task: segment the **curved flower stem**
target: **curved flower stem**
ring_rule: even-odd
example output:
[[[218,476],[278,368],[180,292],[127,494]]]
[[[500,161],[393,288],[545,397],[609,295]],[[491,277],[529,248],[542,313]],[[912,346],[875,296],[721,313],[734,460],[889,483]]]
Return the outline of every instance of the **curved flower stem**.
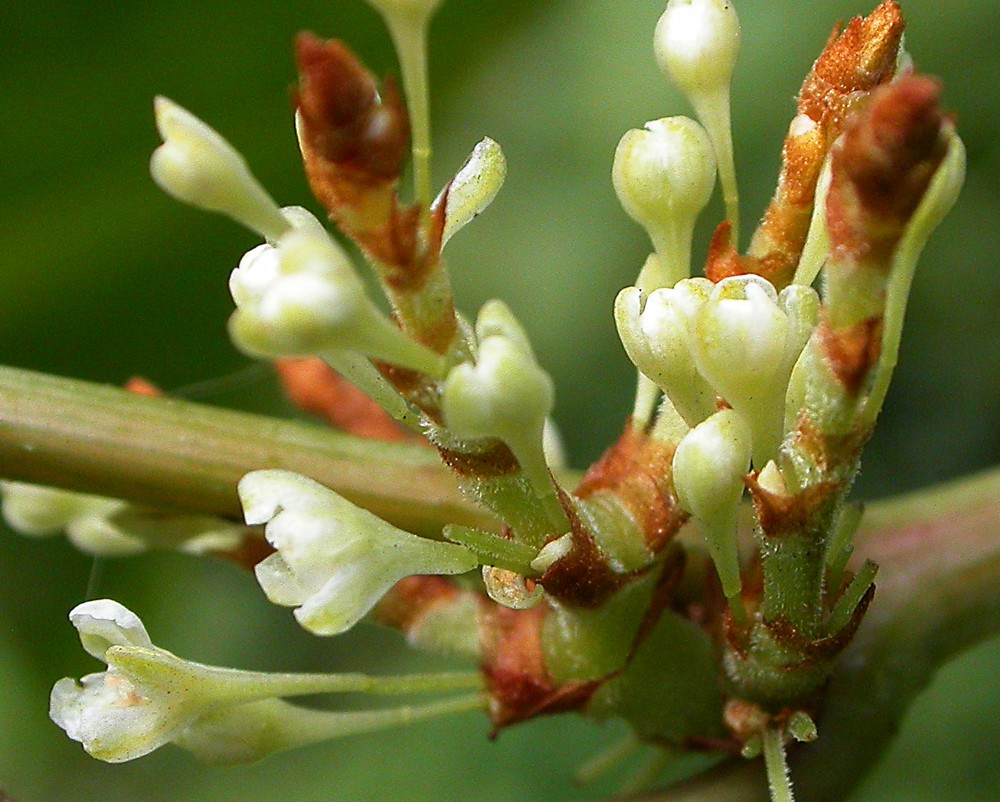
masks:
[[[764,757],[771,794],[771,802],[794,802],[783,741],[782,731],[768,728],[763,732],[763,745]]]

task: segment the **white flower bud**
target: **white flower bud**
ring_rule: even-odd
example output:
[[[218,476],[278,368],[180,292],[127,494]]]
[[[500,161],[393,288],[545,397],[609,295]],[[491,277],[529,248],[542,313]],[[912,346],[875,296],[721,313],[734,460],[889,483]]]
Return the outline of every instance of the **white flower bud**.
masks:
[[[740,26],[735,7],[731,0],[670,0],[657,25],[654,38],[655,55],[662,70],[687,97],[706,131],[714,149],[728,219],[732,226],[732,240],[738,243],[739,205],[733,153],[729,97],[731,80],[739,48]]]
[[[186,203],[211,211],[223,213],[269,240],[276,239],[290,227],[277,205],[252,175],[243,158],[222,136],[190,112],[164,97],[156,97],[155,102],[156,125],[165,142],[152,154],[150,168],[153,179],[167,193]]]
[[[681,280],[673,288],[663,288],[651,293],[643,306],[641,292],[635,287],[624,289],[616,299],[615,318],[620,338],[630,359],[642,373],[659,386],[688,425],[695,425],[715,410],[715,393],[698,371],[692,355],[693,322],[712,291],[712,283],[703,278]]]
[[[475,363],[466,362],[452,368],[445,381],[442,394],[442,406],[446,427],[460,438],[497,438],[505,442],[512,451],[538,494],[544,496],[553,492],[542,448],[545,422],[554,407],[554,388],[550,377],[525,348],[520,337],[510,337],[497,334],[486,337],[480,344]]]
[[[67,539],[82,552],[100,556],[120,556],[136,554],[151,548],[173,548],[190,553],[203,553],[207,551],[225,551],[235,548],[243,539],[243,528],[225,521],[207,516],[182,515],[138,507],[121,500],[15,482],[2,482],[0,486],[3,492],[3,515],[8,524],[18,532],[31,536],[44,536],[65,532]]]
[[[783,417],[784,386],[780,378],[785,359],[789,328],[787,316],[778,304],[778,296],[771,284],[759,276],[748,275],[727,278],[717,284],[695,320],[692,352],[700,373],[735,410],[742,412],[755,428],[767,419],[768,442],[754,442],[755,463],[762,467],[777,448],[773,433]]]
[[[732,604],[738,600],[741,587],[737,536],[738,510],[744,486],[743,479],[749,467],[751,438],[749,428],[740,414],[734,410],[724,410],[716,413],[690,431],[680,442],[673,458],[673,480],[681,507],[692,514],[701,526],[725,594]]]
[[[445,361],[440,355],[411,340],[382,314],[368,296],[364,283],[355,271],[347,255],[312,218],[294,219],[295,227],[272,244],[261,245],[248,252],[230,276],[229,287],[237,308],[230,321],[230,334],[237,346],[255,356],[270,357],[337,354],[355,352],[435,376],[442,374]]]
[[[655,55],[661,68],[686,95],[713,93],[724,87],[727,91],[733,74],[740,41],[740,25],[734,3],[729,0],[670,0],[656,27],[654,38]]]
[[[445,202],[445,220],[441,243],[442,247],[450,240],[452,236],[488,207],[501,189],[507,175],[507,162],[500,145],[487,136],[476,145],[468,159],[447,187],[432,204],[432,212]]]
[[[709,200],[715,181],[715,163],[710,140],[701,126],[690,118],[679,116],[647,122],[643,130],[632,129],[623,136],[616,150],[612,173],[615,190],[625,211],[647,230],[668,277],[662,285],[669,286],[688,275],[692,234],[696,219]]]
[[[467,549],[457,545],[424,539],[396,528],[310,479],[287,471],[268,470],[249,473],[240,481],[238,489],[248,525],[266,524],[265,536],[277,551],[256,566],[255,573],[267,597],[276,604],[296,607],[295,616],[302,626],[317,635],[334,635],[352,628],[399,579],[418,574],[458,574],[474,569],[479,563]]]

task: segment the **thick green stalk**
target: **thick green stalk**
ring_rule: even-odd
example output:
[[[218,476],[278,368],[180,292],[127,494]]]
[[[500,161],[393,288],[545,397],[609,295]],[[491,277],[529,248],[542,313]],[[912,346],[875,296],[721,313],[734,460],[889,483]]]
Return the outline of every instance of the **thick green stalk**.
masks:
[[[254,469],[283,468],[307,475],[398,526],[423,534],[437,534],[445,522],[492,528],[496,526],[488,515],[461,497],[455,481],[432,449],[414,445],[369,441],[310,424],[224,410],[173,399],[142,397],[117,388],[0,366],[0,473],[3,477],[128,500],[149,505],[237,519],[243,517],[235,489],[240,477]]]

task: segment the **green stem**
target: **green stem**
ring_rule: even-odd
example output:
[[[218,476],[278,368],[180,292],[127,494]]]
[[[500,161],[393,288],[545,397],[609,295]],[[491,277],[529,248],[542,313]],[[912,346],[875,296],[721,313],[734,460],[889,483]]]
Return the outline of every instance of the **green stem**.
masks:
[[[763,752],[771,795],[771,802],[794,802],[781,730],[767,728],[763,734]]]
[[[429,19],[425,14],[415,17],[404,14],[390,14],[386,19],[398,56],[402,73],[411,127],[415,198],[425,212],[429,209],[432,198],[432,182],[430,168],[431,146],[431,132],[429,104],[427,53],[427,34]]]
[[[40,374],[14,368],[0,367],[0,473],[5,478],[41,484],[176,510],[239,519],[243,517],[235,486],[242,476],[255,469],[282,468],[309,476],[399,527],[422,534],[437,534],[445,521],[494,529],[497,522],[460,495],[456,482],[432,450],[418,445],[376,442],[355,437],[320,426],[213,408],[179,400],[138,396],[118,388]]]

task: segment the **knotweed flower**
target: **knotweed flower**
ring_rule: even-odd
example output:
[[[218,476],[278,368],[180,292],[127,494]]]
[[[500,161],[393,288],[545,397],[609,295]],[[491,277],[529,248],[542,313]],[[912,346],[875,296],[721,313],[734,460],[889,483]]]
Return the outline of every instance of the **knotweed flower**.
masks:
[[[265,537],[278,550],[255,567],[256,575],[267,597],[278,605],[296,607],[295,618],[308,630],[319,635],[334,635],[353,627],[399,579],[418,574],[459,574],[472,570],[480,563],[468,550],[458,545],[428,540],[400,530],[314,481],[288,471],[268,470],[250,473],[240,481],[239,492],[248,525],[266,524]]]
[[[48,536],[64,531],[67,539],[83,552],[101,556],[121,556],[139,553],[151,548],[175,549],[194,554],[234,549],[243,539],[245,528],[214,517],[177,514],[140,507],[121,500],[17,482],[2,482],[0,486],[3,498],[2,510],[4,519],[16,532],[31,536]]]
[[[79,684],[68,677],[57,682],[51,692],[50,717],[95,758],[114,763],[136,759],[172,741],[210,763],[248,762],[281,750],[340,736],[404,724],[425,717],[481,707],[480,695],[420,705],[349,713],[307,710],[285,702],[281,697],[322,693],[353,692],[391,694],[479,688],[481,681],[477,674],[439,674],[396,677],[371,677],[359,674],[275,674],[214,667],[185,660],[153,644],[139,617],[118,603],[107,599],[80,604],[69,613],[86,652],[108,664],[107,671],[84,676]]]

